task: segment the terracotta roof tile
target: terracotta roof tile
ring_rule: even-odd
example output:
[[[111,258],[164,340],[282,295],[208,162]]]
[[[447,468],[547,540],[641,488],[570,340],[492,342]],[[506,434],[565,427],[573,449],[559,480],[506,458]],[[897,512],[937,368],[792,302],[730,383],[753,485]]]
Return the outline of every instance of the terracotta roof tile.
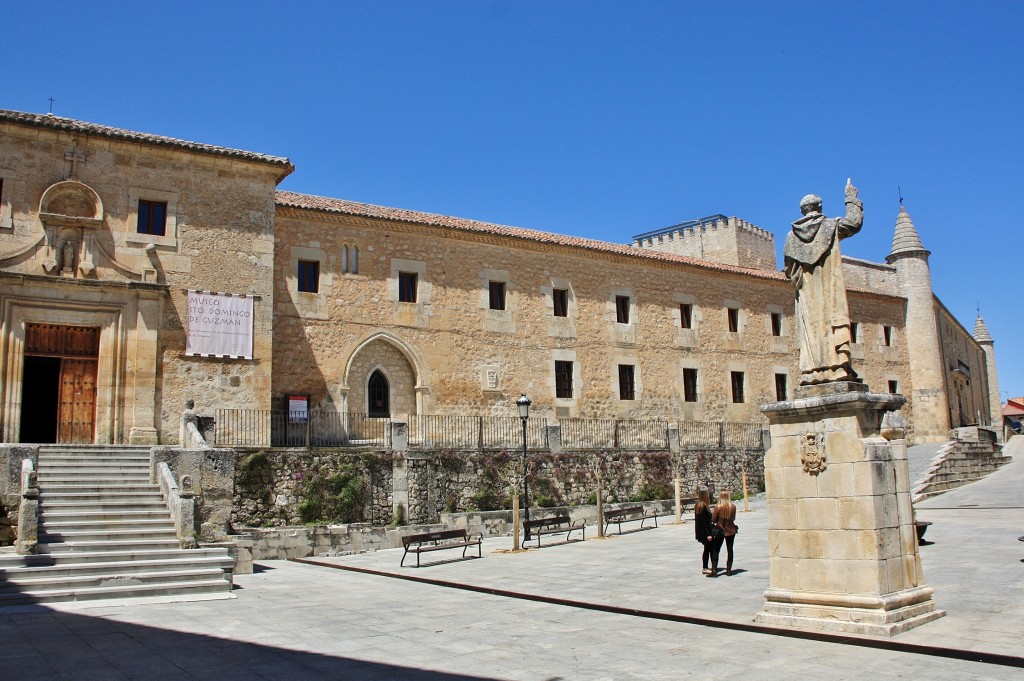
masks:
[[[454,217],[316,196],[286,191],[278,191],[276,195],[277,203],[282,206],[355,216],[381,219],[526,240],[627,256],[680,264],[768,279],[785,281],[786,277],[782,273],[728,265],[621,244],[545,232]]]
[[[40,127],[62,131],[74,132],[132,142],[166,146],[201,153],[228,157],[280,166],[289,173],[295,168],[287,158],[228,148],[106,126],[48,114],[36,114],[0,109],[0,121]]]

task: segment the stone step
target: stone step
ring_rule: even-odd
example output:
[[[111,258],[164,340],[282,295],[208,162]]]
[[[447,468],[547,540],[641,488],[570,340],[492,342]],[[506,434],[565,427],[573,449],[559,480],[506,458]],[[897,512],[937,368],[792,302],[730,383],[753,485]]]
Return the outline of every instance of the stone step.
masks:
[[[0,595],[0,606],[121,598],[133,598],[157,596],[186,598],[199,594],[223,594],[223,598],[230,598],[231,584],[223,577],[219,579],[198,580],[191,582],[155,582],[150,584],[126,586],[85,587],[77,589],[26,590],[16,593]]]
[[[43,519],[41,526],[47,534],[59,534],[71,531],[86,531],[134,529],[167,529],[174,530],[174,525],[168,513],[164,513],[162,517],[154,513],[155,517],[138,517],[123,519],[97,518],[86,516],[79,516],[71,520],[61,520]]]
[[[144,510],[134,509],[126,509],[107,511],[97,511],[91,507],[86,511],[63,510],[48,510],[41,508],[40,516],[41,522],[47,524],[56,523],[93,522],[99,523],[110,522],[116,523],[123,522],[158,520],[165,520],[169,517],[169,513],[165,506],[155,509]]]
[[[162,500],[163,498],[158,488],[154,489],[145,489],[138,491],[130,491],[122,489],[116,489],[94,492],[89,491],[65,492],[54,492],[40,486],[40,499],[42,503],[50,502],[75,501],[87,502],[100,501],[147,501]]]
[[[123,527],[115,529],[108,526],[96,528],[59,529],[45,526],[39,534],[38,541],[52,546],[59,543],[104,542],[117,542],[136,539],[141,540],[163,540],[178,541],[175,529],[171,523],[163,523],[163,526],[149,527]]]
[[[0,556],[0,577],[11,570],[45,567],[67,568],[82,564],[93,566],[102,566],[136,564],[140,565],[178,561],[205,561],[216,560],[223,561],[222,567],[231,567],[232,560],[225,549],[221,548],[117,550],[71,553],[64,553]]]
[[[40,542],[37,546],[37,553],[42,554],[57,554],[111,552],[127,551],[136,552],[150,550],[173,550],[181,547],[179,541],[176,537],[163,539],[124,539],[67,541],[51,543]]]
[[[39,487],[64,484],[96,484],[100,485],[113,484],[137,484],[146,485],[153,484],[148,474],[136,474],[120,474],[112,475],[108,474],[98,475],[91,474],[70,476],[64,474],[40,478],[38,480]]]
[[[224,579],[224,571],[218,567],[169,569],[165,569],[161,566],[145,571],[130,573],[121,572],[95,573],[86,573],[82,571],[64,571],[68,574],[37,571],[28,571],[7,576],[0,586],[0,594],[23,592],[27,589],[33,590],[76,589],[109,586],[131,586],[156,582],[165,583],[184,583],[188,582]]]
[[[103,499],[105,500],[87,501],[64,500],[60,501],[47,501],[40,507],[44,514],[51,511],[85,513],[99,513],[125,511],[157,511],[162,510],[166,512],[166,506],[163,501],[115,500]]]
[[[102,484],[87,482],[83,484],[48,484],[44,486],[40,485],[39,494],[54,497],[58,495],[100,495],[123,494],[160,494],[160,485],[154,484],[131,483],[119,484]]]

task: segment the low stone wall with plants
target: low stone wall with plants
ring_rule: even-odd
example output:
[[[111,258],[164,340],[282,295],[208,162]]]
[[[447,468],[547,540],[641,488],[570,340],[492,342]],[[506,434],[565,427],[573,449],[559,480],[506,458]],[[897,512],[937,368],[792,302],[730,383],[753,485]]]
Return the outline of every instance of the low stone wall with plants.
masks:
[[[439,523],[442,514],[510,510],[512,493],[521,483],[523,453],[515,451],[493,452],[440,451],[430,452],[406,452],[269,449],[240,452],[235,468],[235,486],[232,525],[238,532],[247,527],[275,527],[309,524],[367,523],[374,527]],[[679,476],[684,497],[694,497],[696,488],[709,482],[719,490],[741,491],[743,472],[747,473],[750,493],[763,491],[763,451],[759,450],[717,450],[670,452],[530,452],[530,507],[585,506],[595,504],[599,480],[607,503],[661,500],[674,498],[673,479]]]
[[[392,454],[380,451],[310,451],[299,449],[263,449],[252,451],[239,451],[235,467],[234,500],[231,523],[234,528],[253,527],[275,527],[292,525],[365,522],[375,526],[387,526],[393,521],[392,488]]]

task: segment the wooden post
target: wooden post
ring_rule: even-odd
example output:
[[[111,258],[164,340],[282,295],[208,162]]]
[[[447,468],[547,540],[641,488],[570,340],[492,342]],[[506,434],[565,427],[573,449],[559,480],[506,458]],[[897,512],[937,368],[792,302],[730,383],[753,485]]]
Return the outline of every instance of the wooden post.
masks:
[[[674,480],[674,488],[675,496],[674,494],[675,506],[675,516],[674,520],[675,524],[681,524],[682,520],[681,493],[681,480],[677,476]]]
[[[520,542],[520,499],[518,494],[514,494],[512,499],[513,505],[512,514],[513,512],[513,536],[514,542],[513,547],[513,551],[517,551],[521,549]]]
[[[749,512],[748,494],[747,483],[747,475],[745,470],[742,475],[743,492],[744,502],[744,512]]]
[[[598,528],[597,529],[599,539],[604,537],[603,493],[603,477],[599,461],[597,475],[597,490],[596,495]]]

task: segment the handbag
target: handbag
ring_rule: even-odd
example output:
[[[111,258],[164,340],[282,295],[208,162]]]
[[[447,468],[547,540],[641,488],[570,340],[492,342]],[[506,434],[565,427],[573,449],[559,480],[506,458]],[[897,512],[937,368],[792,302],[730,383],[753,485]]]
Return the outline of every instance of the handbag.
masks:
[[[719,539],[723,534],[722,530],[716,525],[711,525],[711,536],[713,540]]]

